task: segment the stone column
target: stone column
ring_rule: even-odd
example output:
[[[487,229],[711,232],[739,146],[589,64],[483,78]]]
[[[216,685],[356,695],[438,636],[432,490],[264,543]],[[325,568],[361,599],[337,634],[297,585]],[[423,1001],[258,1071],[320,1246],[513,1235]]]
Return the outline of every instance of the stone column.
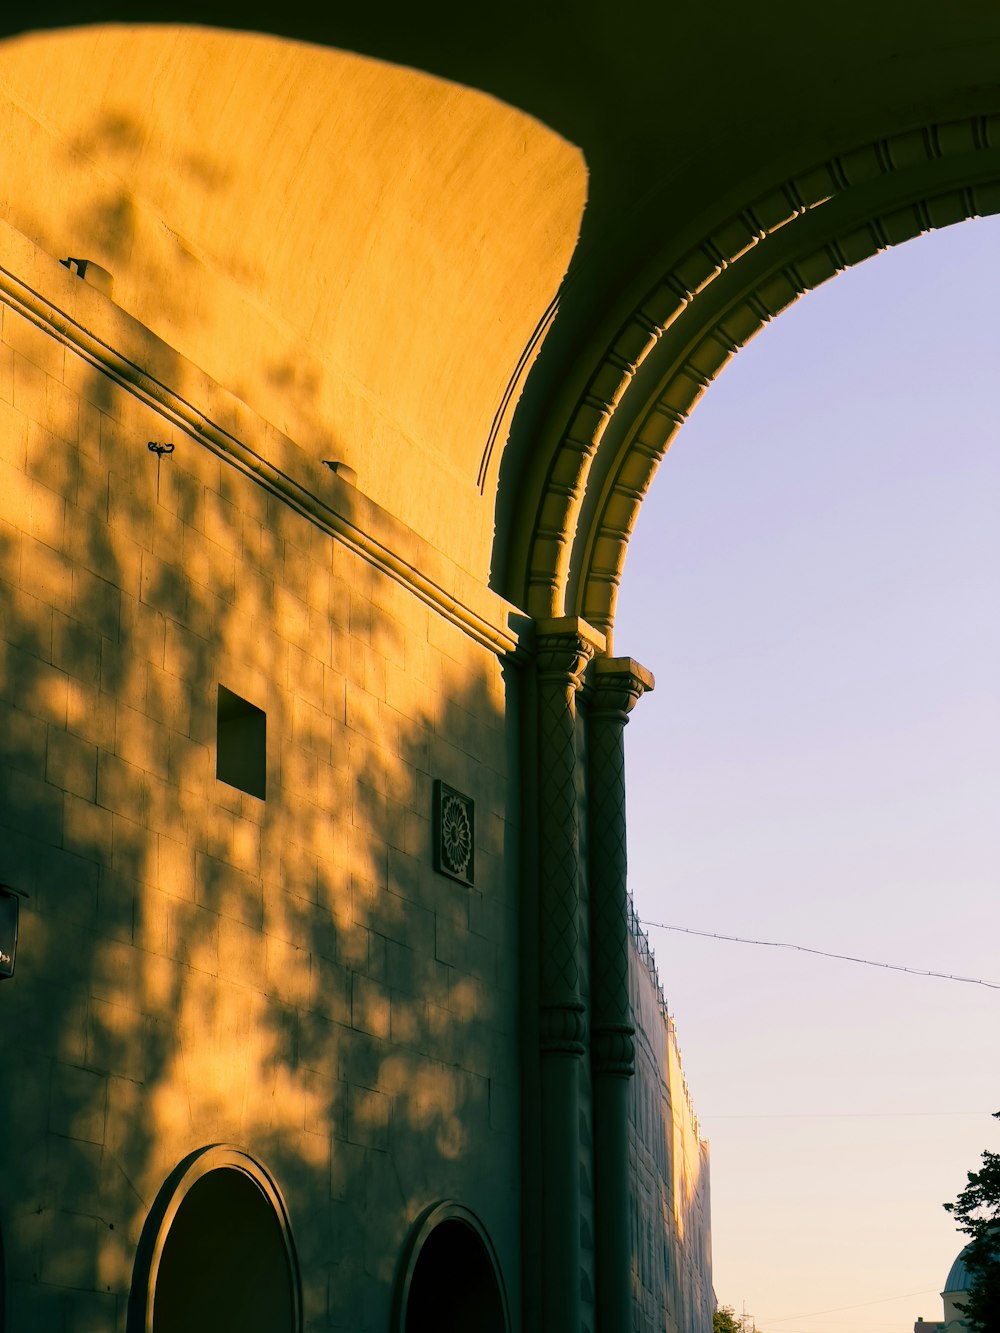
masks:
[[[630,711],[643,692],[653,688],[653,675],[630,658],[599,658],[591,665],[588,683],[588,778],[591,974],[591,1049],[594,1101],[596,1300],[598,1333],[620,1333],[632,1329],[632,1311],[627,1110],[628,1082],[634,1072],[634,1031],[629,998],[624,730]]]
[[[542,1327],[546,1333],[580,1333],[581,1299],[580,1195],[580,1066],[587,1053],[587,1020],[582,985],[580,898],[580,806],[578,790],[580,759],[577,735],[577,700],[585,669],[596,648],[601,647],[600,636],[580,619],[565,618],[538,622],[536,643],[539,745],[539,1017],[542,1177]]]

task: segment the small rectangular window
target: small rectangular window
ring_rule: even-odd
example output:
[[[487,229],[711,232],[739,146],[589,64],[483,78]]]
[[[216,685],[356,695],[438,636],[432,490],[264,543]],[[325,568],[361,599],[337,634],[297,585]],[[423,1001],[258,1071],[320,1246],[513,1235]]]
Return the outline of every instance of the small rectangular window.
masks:
[[[266,715],[262,710],[220,684],[218,688],[217,779],[262,800],[265,799],[266,777]]]

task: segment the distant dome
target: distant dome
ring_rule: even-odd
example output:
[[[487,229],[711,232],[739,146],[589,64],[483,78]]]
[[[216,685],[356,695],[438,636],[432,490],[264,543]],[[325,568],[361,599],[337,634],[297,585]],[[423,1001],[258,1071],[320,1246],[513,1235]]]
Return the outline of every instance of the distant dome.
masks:
[[[942,1295],[953,1293],[960,1293],[967,1292],[970,1287],[970,1278],[964,1260],[967,1249],[963,1249],[950,1268]]]

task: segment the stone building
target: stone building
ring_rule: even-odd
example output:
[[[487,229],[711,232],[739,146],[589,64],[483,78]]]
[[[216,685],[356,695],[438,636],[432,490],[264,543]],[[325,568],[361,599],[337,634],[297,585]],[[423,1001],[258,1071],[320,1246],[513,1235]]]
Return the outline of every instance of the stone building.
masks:
[[[941,1296],[943,1304],[943,1319],[939,1321],[925,1321],[922,1316],[914,1323],[914,1333],[962,1333],[968,1327],[963,1311],[958,1308],[959,1304],[964,1304],[969,1295],[970,1279],[964,1260],[964,1249],[956,1258],[949,1270]]]
[[[702,1139],[683,1072],[675,1027],[670,1017],[648,939],[630,908],[629,986],[635,1034],[635,1071],[629,1084],[628,1173],[630,1204],[630,1257],[635,1325],[645,1333],[656,1330],[711,1329],[715,1304],[711,1275],[710,1207],[707,1141]]]
[[[684,1089],[671,1031],[626,907],[623,726],[653,676],[613,641],[616,593],[639,504],[673,435],[728,357],[800,294],[889,244],[1000,207],[999,10],[969,1],[911,4],[905,21],[849,0],[832,16],[794,6],[607,7],[333,7],[44,0],[0,18],[0,812],[1,1115],[0,1316],[11,1333],[263,1329],[704,1331],[711,1312],[706,1157]]]

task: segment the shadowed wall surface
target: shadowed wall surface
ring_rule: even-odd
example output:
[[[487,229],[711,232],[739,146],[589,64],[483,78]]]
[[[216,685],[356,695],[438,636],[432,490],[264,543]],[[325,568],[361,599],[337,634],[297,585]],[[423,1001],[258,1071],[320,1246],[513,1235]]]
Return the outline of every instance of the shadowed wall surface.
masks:
[[[623,15],[497,10],[490,33],[455,7],[308,18],[301,9],[37,8],[35,33],[9,20],[0,50],[0,162],[7,183],[0,226],[0,533],[3,846],[0,875],[21,897],[17,975],[4,986],[2,1111],[14,1153],[0,1189],[9,1325],[16,1330],[124,1329],[143,1235],[164,1183],[193,1153],[230,1143],[281,1186],[305,1329],[390,1327],[415,1229],[442,1200],[455,1200],[482,1225],[507,1302],[481,1308],[481,1324],[561,1333],[632,1328],[702,1333],[711,1310],[706,1164],[666,1016],[627,936],[622,728],[652,675],[611,650],[615,594],[636,509],[675,430],[729,356],[800,293],[890,243],[1000,206],[1000,105],[993,71],[1000,16],[977,5],[910,7],[905,27],[852,1],[832,23],[782,4],[762,18],[728,2],[712,14],[640,4]],[[174,1273],[202,1261],[201,1237],[236,1210],[259,1239],[219,1251],[216,1278],[260,1244],[255,1272],[280,1271],[254,1182],[222,1169],[191,1188],[165,1241],[165,1323],[189,1320]],[[489,1279],[459,1222],[444,1222],[417,1265],[414,1321],[425,1316],[432,1273],[453,1267],[456,1320]],[[475,875],[448,872],[433,802],[436,782],[466,801]],[[215,1292],[202,1308],[235,1322],[241,1305]],[[234,753],[226,728],[255,719]],[[611,1249],[597,1240],[606,1217],[618,1218]]]

